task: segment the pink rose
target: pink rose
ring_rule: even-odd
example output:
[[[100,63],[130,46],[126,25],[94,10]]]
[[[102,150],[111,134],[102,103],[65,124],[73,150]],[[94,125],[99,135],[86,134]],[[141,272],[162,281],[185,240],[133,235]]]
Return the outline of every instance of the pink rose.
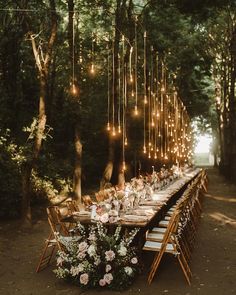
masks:
[[[85,274],[80,275],[80,283],[84,285],[88,285],[87,284],[89,280],[89,277],[87,273],[83,273]]]
[[[108,273],[104,275],[104,279],[107,284],[110,284],[113,279],[113,275],[110,273]]]
[[[114,251],[110,250],[108,251],[106,251],[105,254],[106,261],[111,261],[115,258],[115,254]]]
[[[79,251],[82,252],[86,251],[88,247],[88,244],[85,242],[81,242],[79,245]]]
[[[131,260],[132,265],[133,264],[137,264],[138,260],[136,257],[133,257]]]
[[[109,221],[109,217],[108,213],[103,213],[105,214],[101,215],[100,220],[102,223],[107,223]]]
[[[78,259],[82,259],[85,258],[86,254],[86,252],[82,252],[78,253],[77,257]]]
[[[99,285],[103,287],[104,286],[106,285],[106,281],[104,279],[100,279],[99,281]]]

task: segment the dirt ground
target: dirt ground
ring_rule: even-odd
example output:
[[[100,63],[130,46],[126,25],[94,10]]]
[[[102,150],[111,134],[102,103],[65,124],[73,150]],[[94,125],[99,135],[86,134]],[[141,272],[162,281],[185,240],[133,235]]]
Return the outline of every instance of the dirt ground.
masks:
[[[188,286],[181,271],[179,266],[173,257],[165,256],[151,285],[147,285],[147,275],[150,264],[150,254],[144,254],[145,269],[130,288],[122,293],[126,295],[141,294],[198,295],[227,295],[236,294],[236,186],[228,183],[219,175],[217,170],[211,168],[207,170],[210,180],[208,192],[205,197],[203,213],[199,228],[196,246],[194,250],[191,266],[193,274],[192,285]],[[16,294],[23,295],[47,295],[52,294],[59,295],[68,294],[66,295],[91,294],[99,293],[106,294],[116,294],[121,292],[92,290],[82,291],[77,287],[61,281],[57,279],[52,271],[55,267],[51,266],[40,273],[35,273],[35,269],[42,247],[45,237],[47,237],[49,229],[46,219],[46,215],[43,215],[30,230],[22,230],[17,221],[5,222],[0,222],[0,295],[12,295]]]

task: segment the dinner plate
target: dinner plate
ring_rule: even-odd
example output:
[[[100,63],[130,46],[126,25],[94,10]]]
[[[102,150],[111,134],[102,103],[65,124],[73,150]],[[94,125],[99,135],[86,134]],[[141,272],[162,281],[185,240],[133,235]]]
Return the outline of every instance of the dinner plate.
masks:
[[[90,216],[91,214],[91,212],[89,211],[76,211],[71,214],[74,216],[78,216],[76,217],[85,216]]]
[[[122,219],[125,221],[136,222],[144,222],[148,220],[149,219],[145,216],[131,215],[124,215]]]

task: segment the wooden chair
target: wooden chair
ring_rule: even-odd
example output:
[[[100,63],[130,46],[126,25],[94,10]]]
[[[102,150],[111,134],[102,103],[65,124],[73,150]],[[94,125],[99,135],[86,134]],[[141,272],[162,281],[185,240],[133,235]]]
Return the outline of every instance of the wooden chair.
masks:
[[[197,225],[201,212],[201,207],[199,199],[199,185],[201,182],[201,174],[194,179],[174,206],[169,210],[164,218],[159,222],[158,226],[153,228],[146,236],[146,241],[142,250],[156,251],[157,253],[154,258],[148,278],[149,285],[151,283],[164,253],[168,253],[172,254],[177,258],[182,270],[189,285],[190,285],[191,273],[189,265],[192,250],[196,235]]]
[[[177,257],[179,263],[187,281],[190,286],[191,271],[186,258],[179,242],[177,238],[178,227],[180,215],[180,207],[178,207],[174,213],[169,221],[168,225],[163,233],[156,234],[153,232],[147,234],[146,241],[142,250],[153,251],[157,252],[152,263],[150,271],[148,278],[148,282],[150,285],[159,265],[164,254],[165,253],[169,253]]]
[[[38,272],[46,268],[51,262],[51,261],[56,249],[63,250],[63,246],[58,239],[58,237],[56,233],[62,234],[68,236],[69,234],[68,230],[64,224],[60,221],[61,217],[60,211],[58,207],[54,206],[51,206],[46,209],[48,217],[48,222],[50,226],[50,233],[48,237],[45,242],[42,253],[39,260],[38,264],[36,268],[36,272]]]

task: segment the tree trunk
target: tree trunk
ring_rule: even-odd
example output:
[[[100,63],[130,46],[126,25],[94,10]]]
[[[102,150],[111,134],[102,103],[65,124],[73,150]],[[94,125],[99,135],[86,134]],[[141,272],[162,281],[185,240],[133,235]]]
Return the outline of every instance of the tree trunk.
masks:
[[[34,144],[32,152],[32,158],[27,160],[25,164],[22,167],[22,192],[21,211],[22,223],[27,225],[31,223],[31,208],[30,204],[31,198],[31,178],[32,170],[35,169],[38,159],[40,151],[42,146],[42,142],[45,130],[46,122],[46,103],[47,87],[49,72],[49,68],[51,60],[53,46],[56,38],[57,28],[57,18],[55,8],[55,4],[54,0],[50,0],[51,18],[51,30],[49,40],[47,46],[46,53],[40,52],[38,47],[36,44],[35,35],[31,32],[28,34],[30,35],[33,52],[38,69],[39,73],[40,92],[38,116],[37,127]]]
[[[79,126],[76,126],[75,129],[75,160],[74,179],[74,185],[73,189],[76,201],[77,200],[80,204],[81,202],[81,181],[82,163],[82,144],[80,140],[80,137]]]
[[[73,180],[73,186],[74,198],[79,202],[81,202],[81,186],[82,164],[82,146],[80,132],[80,120],[81,122],[80,113],[80,106],[78,109],[78,119],[76,119],[75,130],[75,139],[74,143],[75,149],[75,164]],[[77,62],[77,52],[75,49],[75,44],[74,39],[75,41],[74,20],[74,0],[68,0],[68,15],[69,19],[68,28],[68,33],[69,49],[72,73],[72,84],[78,86],[77,76],[79,71]],[[72,93],[73,99],[79,99],[79,93]]]
[[[113,171],[114,159],[114,142],[110,135],[109,137],[108,155],[108,160],[104,171],[103,174],[102,178],[100,182],[100,188],[101,190],[105,188],[106,184],[108,184],[110,182],[112,175]]]
[[[30,181],[32,169],[32,165],[28,164],[30,163],[25,163],[25,164],[22,168],[21,178],[22,182],[22,192],[21,207],[21,211],[22,221],[24,226],[30,226],[31,224],[32,218],[30,202],[31,198],[31,181]]]
[[[235,92],[236,70],[236,27],[233,32],[230,47],[231,56],[230,65],[230,83],[229,104],[229,122],[230,136],[230,140],[229,171],[229,178],[234,182],[236,182],[236,119],[235,121],[236,115],[236,109]]]

